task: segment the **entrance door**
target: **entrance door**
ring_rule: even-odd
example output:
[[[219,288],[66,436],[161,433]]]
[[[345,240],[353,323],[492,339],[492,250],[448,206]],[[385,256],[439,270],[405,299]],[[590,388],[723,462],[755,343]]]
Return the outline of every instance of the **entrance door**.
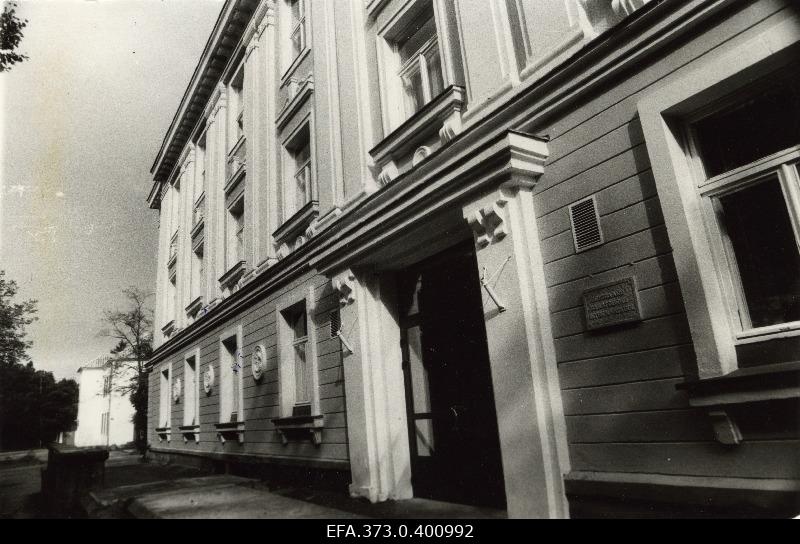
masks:
[[[412,267],[399,275],[398,289],[401,319],[401,336],[408,416],[414,495],[462,503],[505,507],[505,496],[495,409],[482,305],[482,298],[473,243],[459,245]]]

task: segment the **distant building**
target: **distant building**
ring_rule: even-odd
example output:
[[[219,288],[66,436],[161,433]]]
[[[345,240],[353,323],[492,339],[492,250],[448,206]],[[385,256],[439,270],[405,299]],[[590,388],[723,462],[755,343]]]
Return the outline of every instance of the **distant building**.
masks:
[[[790,0],[227,0],[155,160],[149,204],[159,215],[155,352],[150,360],[148,440],[155,455],[179,461],[276,471],[299,466],[304,477],[329,477],[352,495],[375,501],[421,497],[504,508],[510,518],[681,513],[731,515],[754,509],[772,514],[795,511],[800,484],[798,416],[800,333],[800,7]]]
[[[74,434],[74,444],[79,447],[88,446],[123,445],[132,442],[134,438],[133,416],[134,410],[128,395],[117,392],[117,384],[129,381],[128,368],[118,366],[116,371],[112,372],[114,360],[109,354],[97,358],[78,369],[79,397],[77,429]]]

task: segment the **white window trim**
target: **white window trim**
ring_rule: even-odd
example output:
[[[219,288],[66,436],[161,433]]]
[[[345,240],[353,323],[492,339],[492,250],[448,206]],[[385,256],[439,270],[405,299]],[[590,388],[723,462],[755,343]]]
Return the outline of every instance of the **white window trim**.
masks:
[[[187,378],[188,374],[189,360],[194,357],[194,416],[195,421],[194,425],[199,426],[200,406],[200,385],[201,377],[200,370],[201,366],[200,357],[200,348],[198,347],[184,354],[184,392],[183,397],[184,401],[183,424],[185,426],[192,425],[191,421],[187,421],[187,409],[188,404],[186,401],[189,397],[188,392],[192,386]]]
[[[401,66],[398,48],[391,36],[401,28],[408,20],[408,14],[426,0],[406,0],[377,32],[376,43],[381,101],[382,119],[386,136],[414,114],[406,112],[406,99],[402,86],[400,75],[407,66]],[[444,89],[454,83],[451,46],[446,27],[439,0],[430,0],[432,4],[436,31],[436,44],[438,45]],[[426,43],[423,49],[431,45]]]
[[[171,362],[163,365],[159,370],[159,381],[160,387],[163,387],[163,374],[166,369],[167,373],[167,385],[166,392],[160,389],[159,392],[159,414],[158,412],[159,423],[158,427],[167,429],[171,428],[172,418],[172,397],[171,393],[173,377],[172,366]],[[166,417],[164,417],[164,408],[166,408]]]
[[[284,317],[283,313],[300,302],[305,301],[307,325],[306,350],[306,363],[311,379],[309,383],[311,414],[316,415],[321,413],[319,393],[319,387],[317,337],[317,325],[315,313],[315,288],[311,286],[300,292],[291,292],[286,295],[276,304],[275,313],[277,328],[277,334],[279,401],[281,418],[292,416],[293,408],[298,405],[295,398],[296,385],[294,368],[295,364],[294,353],[295,340],[292,329]]]
[[[292,26],[291,11],[291,2],[288,0],[283,0],[281,7],[283,12],[287,14],[281,17],[280,28],[282,59],[283,74],[280,79],[280,86],[283,87],[288,81],[308,55],[311,49],[311,37],[310,6],[308,0],[298,0],[301,4],[301,18],[299,24]],[[297,30],[302,31],[302,45],[301,50],[297,55],[293,56],[291,43],[292,37]]]
[[[311,111],[300,119],[295,127],[281,142],[281,187],[280,191],[281,205],[281,224],[287,223],[300,209],[294,209],[288,213],[287,201],[288,197],[287,192],[288,185],[295,183],[295,176],[301,171],[295,168],[294,154],[288,148],[302,130],[307,126],[309,137],[309,159],[304,165],[308,165],[310,178],[309,183],[309,197],[307,203],[318,199],[318,195],[316,163],[316,154],[314,132],[314,121]]]
[[[718,262],[720,248],[716,247],[710,234],[710,227],[697,186],[692,157],[684,144],[684,119],[701,106],[729,94],[737,88],[744,87],[757,76],[765,75],[789,59],[792,52],[788,49],[800,39],[800,16],[787,16],[769,19],[732,45],[708,54],[670,76],[668,83],[659,87],[639,102],[638,109],[677,270],[696,354],[699,378],[709,378],[727,374],[738,368],[736,345],[738,331],[730,317],[730,304]]]
[[[224,396],[231,393],[233,388],[233,379],[238,379],[239,384],[238,393],[238,402],[237,423],[243,423],[245,419],[245,412],[243,392],[245,359],[243,344],[243,328],[240,323],[224,331],[219,337],[219,363],[220,367],[219,390],[219,423],[229,423],[233,405],[232,399],[230,399],[231,410],[225,415],[224,408],[228,401]],[[241,365],[239,371],[234,373],[231,365],[227,360],[227,349],[223,342],[235,336],[236,337],[237,347],[234,357]]]

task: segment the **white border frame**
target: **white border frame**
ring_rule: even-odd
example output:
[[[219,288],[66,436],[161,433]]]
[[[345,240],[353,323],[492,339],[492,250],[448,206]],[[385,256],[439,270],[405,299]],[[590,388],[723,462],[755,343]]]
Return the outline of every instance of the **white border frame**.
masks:
[[[239,410],[237,413],[237,423],[241,423],[245,422],[245,412],[243,389],[243,376],[245,364],[245,360],[243,344],[243,326],[239,323],[228,328],[220,335],[218,340],[220,376],[218,381],[219,393],[218,399],[219,415],[219,423],[229,423],[232,410],[228,413],[226,418],[223,418],[223,398],[225,394],[230,394],[226,382],[233,373],[232,369],[229,365],[226,370],[224,363],[227,356],[224,352],[228,351],[223,342],[234,336],[236,337],[237,345],[237,352],[234,357],[239,356],[243,364],[241,369],[236,374],[239,380]],[[229,386],[232,390],[232,381]]]
[[[187,420],[187,394],[190,384],[187,378],[187,369],[189,365],[188,359],[194,358],[194,382],[195,395],[194,399],[195,419],[195,424],[199,429],[200,419],[200,395],[201,387],[200,383],[202,379],[200,355],[200,346],[185,353],[183,357],[184,370],[183,379],[184,384],[183,399],[183,426],[192,425]]]
[[[735,340],[737,332],[729,318],[729,306],[719,268],[713,256],[715,250],[697,186],[692,157],[686,150],[682,121],[704,103],[727,95],[751,82],[755,76],[769,73],[786,60],[778,56],[782,53],[791,53],[788,49],[800,41],[800,15],[785,10],[781,15],[766,20],[729,44],[702,57],[671,75],[667,83],[657,88],[639,102],[638,109],[677,270],[697,359],[697,369],[699,378],[709,378],[730,373],[738,368]]]
[[[318,340],[317,329],[319,325],[317,321],[316,312],[315,287],[311,285],[294,289],[279,299],[275,305],[275,318],[277,338],[277,367],[279,390],[279,401],[280,417],[291,417],[295,402],[294,360],[291,340],[292,332],[283,315],[283,312],[302,301],[305,301],[308,337],[307,342],[307,364],[310,368],[311,378],[311,397],[310,402],[312,415],[321,414],[321,407],[319,385],[318,353],[317,344]]]

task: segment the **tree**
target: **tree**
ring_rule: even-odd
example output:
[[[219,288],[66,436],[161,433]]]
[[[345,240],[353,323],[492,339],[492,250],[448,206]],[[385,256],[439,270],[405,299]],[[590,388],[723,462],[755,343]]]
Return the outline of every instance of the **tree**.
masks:
[[[4,7],[2,14],[0,14],[0,72],[8,71],[15,64],[23,61],[29,57],[16,51],[23,36],[22,30],[27,26],[27,20],[20,20],[16,15],[16,10],[17,4],[14,2],[9,2]]]
[[[26,333],[25,327],[35,321],[36,305],[37,301],[31,300],[20,302],[13,301],[18,289],[16,282],[5,278],[5,271],[0,270],[0,365],[7,366],[18,364],[28,360],[26,350],[31,346],[30,342],[25,340]]]
[[[77,417],[78,385],[74,380],[61,380],[57,382],[51,372],[35,370],[27,354],[31,342],[25,340],[25,327],[35,321],[36,301],[14,302],[18,287],[14,281],[5,279],[5,271],[0,271],[0,449],[18,449],[39,446],[56,438],[58,433],[72,429]]]
[[[137,447],[143,454],[146,446],[147,406],[148,402],[147,387],[148,376],[145,366],[152,353],[152,341],[153,313],[147,302],[154,295],[132,286],[122,291],[128,302],[127,310],[105,310],[103,321],[108,326],[99,333],[117,340],[117,345],[111,350],[111,354],[116,356],[112,368],[113,390],[128,395],[134,408],[134,434]]]

